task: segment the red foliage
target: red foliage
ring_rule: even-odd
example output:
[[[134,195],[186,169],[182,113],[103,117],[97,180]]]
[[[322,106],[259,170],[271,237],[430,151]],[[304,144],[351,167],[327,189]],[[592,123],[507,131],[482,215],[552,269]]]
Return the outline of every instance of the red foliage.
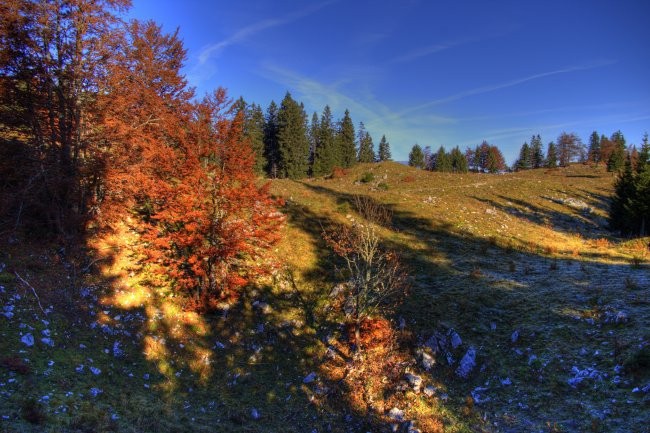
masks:
[[[348,174],[348,170],[345,169],[337,166],[333,167],[332,171],[331,178],[334,179],[344,178]]]
[[[361,322],[360,327],[359,339],[362,347],[366,350],[371,350],[377,347],[386,347],[393,343],[395,336],[390,322],[381,316],[376,318],[366,318]],[[346,326],[348,337],[351,344],[358,346],[355,335],[356,326],[352,322]]]

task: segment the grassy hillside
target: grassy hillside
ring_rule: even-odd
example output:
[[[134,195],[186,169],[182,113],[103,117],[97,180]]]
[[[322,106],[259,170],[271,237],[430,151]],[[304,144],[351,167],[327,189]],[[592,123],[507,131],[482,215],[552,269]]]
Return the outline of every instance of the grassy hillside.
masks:
[[[73,255],[45,245],[7,244],[0,253],[0,262],[6,265],[0,276],[0,336],[2,343],[0,353],[0,431],[283,431],[310,432],[385,431],[414,419],[414,427],[427,432],[645,431],[650,420],[650,282],[648,240],[619,240],[606,230],[607,198],[612,192],[612,175],[583,165],[547,172],[540,170],[501,175],[428,173],[393,163],[360,165],[337,178],[302,181],[272,180],[272,193],[285,199],[286,234],[274,254],[278,267],[272,276],[247,290],[237,304],[219,314],[203,316],[181,311],[172,293],[153,288],[166,283],[156,274],[140,266],[131,248],[139,239],[129,220],[111,233],[88,240],[88,254]],[[380,231],[384,244],[399,252],[411,276],[410,293],[391,319],[398,344],[378,354],[383,363],[368,363],[364,382],[350,387],[343,372],[351,362],[342,316],[330,294],[341,279],[335,258],[322,239],[321,231],[332,223],[360,219],[352,203],[359,194],[393,210],[393,223]],[[473,348],[477,364],[464,379],[456,374],[460,360]],[[421,361],[423,352],[431,354],[435,364],[427,371]],[[431,337],[447,341],[431,353]],[[423,381],[420,391],[409,382],[415,375]],[[370,404],[362,396],[379,395]],[[371,394],[373,385],[383,393]]]

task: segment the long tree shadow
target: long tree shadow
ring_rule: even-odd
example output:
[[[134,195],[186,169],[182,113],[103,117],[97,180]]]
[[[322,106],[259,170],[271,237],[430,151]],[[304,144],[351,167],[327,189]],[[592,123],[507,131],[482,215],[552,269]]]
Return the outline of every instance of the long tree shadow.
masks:
[[[428,380],[442,380],[452,396],[446,406],[460,419],[467,414],[465,398],[469,395],[485,409],[493,410],[495,414],[515,413],[510,423],[531,432],[532,423],[542,428],[549,419],[566,416],[564,406],[574,393],[569,364],[584,365],[595,362],[598,369],[614,371],[624,358],[623,352],[633,350],[634,342],[648,323],[647,319],[632,326],[623,326],[612,317],[629,308],[636,309],[644,291],[650,290],[650,278],[646,268],[602,263],[607,254],[583,255],[579,258],[562,256],[550,257],[536,253],[534,249],[516,249],[492,240],[457,232],[447,225],[433,225],[431,220],[390,205],[393,212],[392,229],[384,239],[385,245],[399,252],[415,275],[413,292],[398,312],[421,342],[442,328],[452,327],[462,334],[464,343],[454,354],[452,363],[441,359]],[[459,359],[470,345],[479,349],[479,371],[467,380],[459,379],[454,373]],[[536,223],[551,220],[564,229],[562,214],[518,200],[516,206],[527,206],[539,215],[529,220]],[[354,195],[305,183],[306,188],[331,197],[337,202],[354,203]],[[533,391],[521,405],[513,404],[513,391],[508,386],[513,381]],[[581,412],[573,421],[564,423],[567,429],[579,429],[590,424],[593,414]],[[599,352],[599,344],[618,348],[609,355],[595,360],[583,354]],[[593,392],[587,397],[593,406],[605,410],[608,405],[601,393]],[[595,223],[588,218],[572,218],[571,224],[578,226],[578,230],[588,231]],[[642,302],[636,313],[647,318],[648,304]],[[490,200],[476,198],[507,211],[512,209]],[[549,395],[559,399],[559,404],[548,405]],[[630,414],[625,405],[617,405],[617,410]],[[648,420],[646,416],[634,421],[637,426]],[[621,421],[623,417],[608,421],[611,426]],[[532,416],[528,411],[533,406],[539,412]],[[606,383],[596,387],[610,390]],[[610,397],[622,394],[606,391]],[[615,337],[612,329],[619,329]]]

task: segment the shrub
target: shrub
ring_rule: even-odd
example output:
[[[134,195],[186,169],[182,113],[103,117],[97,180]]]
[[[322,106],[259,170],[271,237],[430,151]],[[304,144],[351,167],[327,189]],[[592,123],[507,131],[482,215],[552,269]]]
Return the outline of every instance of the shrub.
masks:
[[[360,182],[365,183],[369,183],[373,181],[375,177],[374,178],[374,174],[369,172],[365,172],[361,177],[359,180]]]
[[[347,176],[348,172],[346,169],[339,167],[334,167],[332,170],[331,178],[334,179],[338,179]]]
[[[384,183],[386,182],[382,182],[378,184],[377,187],[380,190],[387,191],[389,188],[388,184]]]

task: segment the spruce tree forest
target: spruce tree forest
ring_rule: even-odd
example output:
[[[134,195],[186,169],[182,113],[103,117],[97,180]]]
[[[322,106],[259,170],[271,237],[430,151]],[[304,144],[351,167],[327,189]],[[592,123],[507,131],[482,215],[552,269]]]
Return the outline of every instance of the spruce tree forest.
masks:
[[[646,431],[649,420],[650,356],[648,293],[650,289],[650,145],[647,134],[630,143],[619,129],[609,135],[596,131],[586,138],[563,130],[546,143],[538,132],[525,141],[511,165],[491,138],[474,143],[412,144],[407,161],[395,161],[396,148],[388,129],[374,137],[349,109],[337,113],[328,105],[311,114],[290,90],[265,106],[218,86],[205,96],[197,93],[183,72],[187,57],[182,28],[171,32],[155,22],[128,19],[130,0],[3,0],[0,4],[0,418],[0,431],[132,432],[227,431],[389,432]]]

